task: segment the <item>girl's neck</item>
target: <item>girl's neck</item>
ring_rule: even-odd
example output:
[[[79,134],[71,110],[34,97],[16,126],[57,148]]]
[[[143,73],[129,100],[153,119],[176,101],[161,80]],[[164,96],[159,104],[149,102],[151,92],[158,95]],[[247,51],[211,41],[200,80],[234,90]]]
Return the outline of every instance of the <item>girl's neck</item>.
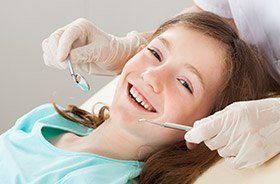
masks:
[[[86,151],[92,153],[111,158],[115,159],[124,160],[137,160],[142,161],[150,152],[152,148],[145,146],[134,136],[125,131],[118,126],[116,126],[117,124],[109,119],[104,122],[97,128],[92,131],[88,136],[82,137],[80,138],[79,143],[82,148],[86,149]]]

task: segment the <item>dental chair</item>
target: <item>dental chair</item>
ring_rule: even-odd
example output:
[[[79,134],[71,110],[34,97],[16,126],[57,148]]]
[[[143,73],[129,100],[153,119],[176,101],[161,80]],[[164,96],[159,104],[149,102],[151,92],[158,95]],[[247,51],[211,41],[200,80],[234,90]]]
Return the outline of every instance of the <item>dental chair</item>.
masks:
[[[239,170],[233,169],[226,165],[223,158],[220,160],[200,176],[195,182],[195,184],[213,184],[211,183],[219,184],[273,184],[280,183],[280,154],[279,154],[261,166],[255,169],[245,169]],[[113,97],[120,75],[119,75],[110,82],[96,93],[88,100],[83,104],[82,104],[81,108],[86,110],[92,113],[92,106],[97,102],[102,102],[110,106],[113,99]],[[94,112],[99,111],[95,109]]]

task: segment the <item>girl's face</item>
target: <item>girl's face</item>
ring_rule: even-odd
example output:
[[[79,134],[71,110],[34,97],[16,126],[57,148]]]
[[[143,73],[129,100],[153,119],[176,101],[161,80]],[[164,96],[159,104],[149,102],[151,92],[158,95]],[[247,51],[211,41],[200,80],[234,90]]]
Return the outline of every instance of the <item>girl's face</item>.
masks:
[[[216,100],[216,96],[223,81],[223,64],[225,56],[225,50],[219,42],[197,31],[180,26],[176,26],[167,30],[154,39],[145,47],[127,62],[121,74],[110,109],[110,118],[125,130],[143,143],[159,147],[174,143],[184,139],[184,131],[175,130],[143,122],[138,122],[138,118],[143,118],[156,121],[163,121],[192,126],[195,120],[201,119],[209,114],[211,107]],[[145,109],[132,100],[129,94],[132,85],[143,97],[138,97],[141,101],[144,97],[148,103],[148,108],[156,109],[156,113]]]

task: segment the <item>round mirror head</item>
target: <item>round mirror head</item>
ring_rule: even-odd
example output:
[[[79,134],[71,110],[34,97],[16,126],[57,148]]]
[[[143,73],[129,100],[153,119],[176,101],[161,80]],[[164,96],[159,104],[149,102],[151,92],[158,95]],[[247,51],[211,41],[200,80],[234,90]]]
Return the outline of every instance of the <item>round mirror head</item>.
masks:
[[[75,80],[79,87],[84,91],[89,91],[90,90],[90,86],[89,85],[85,79],[84,77],[79,74],[76,73]]]

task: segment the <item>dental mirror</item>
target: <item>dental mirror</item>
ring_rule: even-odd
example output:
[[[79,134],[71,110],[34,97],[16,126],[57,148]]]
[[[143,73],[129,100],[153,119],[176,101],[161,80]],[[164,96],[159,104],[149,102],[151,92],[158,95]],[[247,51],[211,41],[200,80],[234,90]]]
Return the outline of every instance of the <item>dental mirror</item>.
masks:
[[[89,85],[83,76],[79,74],[74,72],[72,64],[69,55],[66,60],[68,64],[70,72],[71,75],[73,79],[77,84],[83,91],[88,91],[90,90],[90,86]]]

